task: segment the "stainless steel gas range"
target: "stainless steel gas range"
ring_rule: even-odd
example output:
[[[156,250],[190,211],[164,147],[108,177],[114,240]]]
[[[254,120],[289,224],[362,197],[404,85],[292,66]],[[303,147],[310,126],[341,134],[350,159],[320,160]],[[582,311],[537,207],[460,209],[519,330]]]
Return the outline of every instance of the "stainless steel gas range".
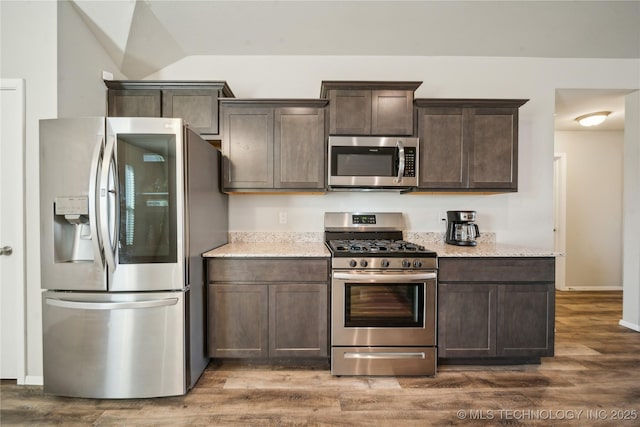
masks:
[[[404,221],[402,213],[368,213],[326,212],[325,217],[325,241],[332,255],[331,318],[331,371],[333,375],[436,375],[436,311],[437,254],[420,245],[402,240]]]

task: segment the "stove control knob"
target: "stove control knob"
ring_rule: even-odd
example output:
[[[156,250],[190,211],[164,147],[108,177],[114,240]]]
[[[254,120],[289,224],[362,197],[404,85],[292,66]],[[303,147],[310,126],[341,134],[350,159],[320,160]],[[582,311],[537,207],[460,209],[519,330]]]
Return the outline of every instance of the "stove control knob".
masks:
[[[422,267],[422,261],[418,260],[414,260],[413,266],[416,268],[418,268]]]
[[[388,260],[387,259],[383,259],[381,262],[381,266],[384,268],[390,267],[389,266],[390,264]]]
[[[403,260],[402,263],[402,267],[407,268],[411,267],[411,262],[408,260]]]
[[[357,261],[355,259],[351,259],[353,260],[350,260],[349,264],[350,268],[351,266],[352,268],[357,266]]]
[[[363,259],[362,261],[361,259],[360,266],[364,268],[365,267],[367,267],[368,263],[367,261]]]

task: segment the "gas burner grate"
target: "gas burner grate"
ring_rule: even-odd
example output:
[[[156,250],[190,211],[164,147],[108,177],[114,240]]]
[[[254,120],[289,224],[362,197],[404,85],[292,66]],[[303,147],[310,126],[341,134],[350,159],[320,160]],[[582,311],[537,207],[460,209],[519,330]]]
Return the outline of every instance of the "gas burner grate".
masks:
[[[415,253],[427,251],[424,246],[402,240],[364,240],[357,239],[353,240],[333,240],[329,241],[330,248],[337,252],[359,254],[365,253],[369,254],[382,253]]]

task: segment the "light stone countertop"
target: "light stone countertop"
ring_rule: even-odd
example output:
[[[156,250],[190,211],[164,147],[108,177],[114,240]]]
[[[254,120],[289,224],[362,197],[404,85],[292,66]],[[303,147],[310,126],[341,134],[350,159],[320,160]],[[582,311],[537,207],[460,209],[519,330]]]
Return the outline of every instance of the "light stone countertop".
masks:
[[[330,252],[322,241],[323,233],[243,232],[230,232],[229,237],[230,243],[204,253],[202,257],[330,257]],[[476,246],[456,246],[443,243],[443,233],[422,232],[410,232],[405,235],[406,240],[422,245],[431,250],[435,251],[439,257],[553,257],[562,256],[562,254],[549,250],[515,245],[496,243],[494,233],[483,233]]]
[[[276,242],[270,243],[258,242],[250,243],[230,243],[204,253],[203,257],[330,257],[330,252],[322,242],[303,242],[299,243],[285,242]],[[436,251],[439,257],[554,257],[562,255],[552,251],[528,247],[495,243],[480,243],[476,246],[457,246],[441,243],[430,243],[426,245],[427,249]]]
[[[330,257],[330,252],[323,242],[249,242],[245,243],[230,243],[204,253],[203,257],[288,257]]]
[[[458,246],[441,243],[431,243],[425,246],[429,249],[436,251],[439,257],[554,257],[561,256],[561,254],[548,250],[536,248],[513,245],[496,243],[484,243],[480,242],[475,246]]]

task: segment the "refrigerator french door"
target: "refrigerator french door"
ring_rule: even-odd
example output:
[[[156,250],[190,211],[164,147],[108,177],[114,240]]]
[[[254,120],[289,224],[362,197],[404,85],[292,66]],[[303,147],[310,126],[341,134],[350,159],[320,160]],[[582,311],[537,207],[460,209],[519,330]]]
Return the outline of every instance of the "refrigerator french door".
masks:
[[[226,197],[218,191],[218,151],[176,119],[146,118],[78,118],[40,121],[41,267],[43,295],[44,389],[47,393],[77,397],[120,398],[152,397],[183,394],[194,385],[208,361],[204,351],[204,278],[201,253],[226,242]]]

